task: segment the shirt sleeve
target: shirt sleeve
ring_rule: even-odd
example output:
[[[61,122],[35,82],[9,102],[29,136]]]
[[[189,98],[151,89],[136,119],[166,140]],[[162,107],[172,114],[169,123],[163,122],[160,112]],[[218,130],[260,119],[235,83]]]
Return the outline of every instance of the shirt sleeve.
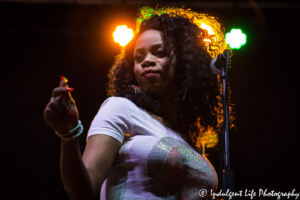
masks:
[[[117,97],[111,97],[104,101],[99,110],[92,123],[88,132],[87,138],[93,135],[101,134],[110,136],[114,138],[120,142],[122,144],[124,140],[125,134],[126,133],[130,133],[131,124],[130,119],[129,113],[127,108],[123,101],[122,101]]]

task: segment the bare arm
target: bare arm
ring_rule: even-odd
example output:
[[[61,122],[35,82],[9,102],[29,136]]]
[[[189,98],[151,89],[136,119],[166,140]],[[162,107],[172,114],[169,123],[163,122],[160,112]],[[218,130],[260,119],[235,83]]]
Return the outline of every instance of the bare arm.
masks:
[[[81,156],[78,137],[68,141],[62,139],[61,144],[61,165],[60,165],[62,181],[69,198],[73,200],[81,199],[86,200],[91,199],[96,195],[109,172],[115,158],[121,146],[120,142],[110,136],[102,135],[95,135],[88,138],[88,141],[82,158]],[[45,120],[51,128],[59,133],[65,133],[77,126],[79,117],[75,102],[72,98],[70,92],[73,89],[66,89],[67,86],[64,80],[61,80],[60,87],[54,88],[52,96],[54,97],[48,104],[44,112],[44,116]]]
[[[70,199],[92,199],[99,191],[102,185],[108,174],[113,163],[114,159],[118,152],[121,146],[120,142],[113,138],[109,136],[103,135],[95,135],[88,138],[88,140],[82,159],[79,148],[79,144],[78,139],[67,142],[62,140],[61,147],[61,175],[64,186],[67,193]]]

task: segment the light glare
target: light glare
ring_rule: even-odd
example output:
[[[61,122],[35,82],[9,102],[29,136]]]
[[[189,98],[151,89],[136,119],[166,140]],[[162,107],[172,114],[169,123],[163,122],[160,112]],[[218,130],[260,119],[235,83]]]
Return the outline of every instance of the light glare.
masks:
[[[232,49],[240,49],[240,47],[246,43],[246,35],[239,29],[232,29],[231,32],[227,33],[225,37],[226,42],[229,44]]]
[[[214,33],[211,27],[205,24],[201,24],[200,28],[201,27],[203,29],[207,30],[208,34],[210,35],[214,35]]]
[[[215,147],[218,142],[218,136],[216,132],[211,128],[210,129],[203,133],[203,134],[200,139],[200,141],[204,147],[208,148],[212,148]]]
[[[126,25],[121,25],[123,26],[118,26],[113,34],[114,40],[115,42],[120,44],[122,46],[126,46],[128,42],[132,39],[134,35],[132,29],[128,29]]]
[[[211,39],[207,38],[204,38],[203,41],[206,42],[211,43]]]

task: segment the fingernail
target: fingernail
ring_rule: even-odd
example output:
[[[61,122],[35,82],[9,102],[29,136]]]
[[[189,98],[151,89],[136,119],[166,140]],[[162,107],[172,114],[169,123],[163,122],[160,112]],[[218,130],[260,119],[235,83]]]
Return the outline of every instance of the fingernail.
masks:
[[[65,90],[69,92],[71,92],[75,90],[72,88],[66,87],[66,89]]]
[[[61,80],[64,80],[65,84],[66,82],[67,84],[68,80],[66,77],[62,76],[61,75]]]

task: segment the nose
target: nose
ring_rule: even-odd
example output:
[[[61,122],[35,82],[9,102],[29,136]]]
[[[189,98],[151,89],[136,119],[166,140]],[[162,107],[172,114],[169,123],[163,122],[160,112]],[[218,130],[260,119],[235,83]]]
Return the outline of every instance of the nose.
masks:
[[[143,66],[141,67],[155,66],[156,64],[156,62],[152,56],[147,56],[144,60],[141,65]]]
[[[156,64],[157,63],[153,60],[147,60],[145,59],[142,64],[142,67],[155,66]]]

